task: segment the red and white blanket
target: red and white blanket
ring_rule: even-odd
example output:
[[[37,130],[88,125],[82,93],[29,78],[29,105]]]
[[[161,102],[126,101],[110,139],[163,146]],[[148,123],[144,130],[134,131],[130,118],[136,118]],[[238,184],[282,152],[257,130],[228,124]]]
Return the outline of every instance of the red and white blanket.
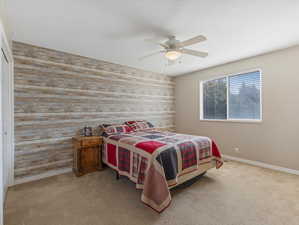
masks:
[[[153,130],[144,130],[136,132],[119,134],[114,134],[104,137],[103,160],[108,166],[118,171],[120,175],[124,175],[134,182],[135,182],[138,189],[143,189],[141,200],[146,204],[159,212],[163,211],[171,202],[171,197],[169,188],[177,184],[179,177],[197,170],[201,165],[215,161],[216,168],[220,168],[223,164],[220,153],[215,143],[207,137],[180,134],[169,132],[164,132]]]

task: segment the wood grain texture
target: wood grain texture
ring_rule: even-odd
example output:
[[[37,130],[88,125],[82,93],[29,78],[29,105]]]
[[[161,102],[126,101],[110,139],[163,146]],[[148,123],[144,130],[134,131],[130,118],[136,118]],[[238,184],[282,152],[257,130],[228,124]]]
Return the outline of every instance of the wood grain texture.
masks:
[[[77,176],[81,176],[87,173],[92,172],[103,169],[102,161],[98,159],[101,159],[101,155],[100,146],[101,146],[103,141],[101,136],[96,136],[86,137],[78,136],[73,137],[74,152],[73,171]]]
[[[122,123],[127,120],[145,119],[151,122],[157,127],[168,129],[174,129],[174,82],[170,77],[163,75],[107,62],[17,42],[13,42],[14,65],[15,105],[15,173],[16,183],[36,177],[41,178],[45,175],[57,173],[71,167],[73,159],[71,138],[79,133],[80,129],[85,126],[96,127],[102,123]]]

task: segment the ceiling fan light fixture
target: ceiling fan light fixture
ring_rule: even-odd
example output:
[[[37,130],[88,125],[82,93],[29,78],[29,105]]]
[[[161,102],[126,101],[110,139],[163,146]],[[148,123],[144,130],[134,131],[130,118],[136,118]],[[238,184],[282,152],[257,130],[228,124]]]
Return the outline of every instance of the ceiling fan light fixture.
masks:
[[[168,40],[162,43],[158,43],[151,41],[152,42],[159,45],[159,46],[163,48],[163,50],[149,54],[139,58],[141,60],[154,55],[161,53],[163,53],[165,58],[168,60],[168,64],[170,62],[174,62],[180,58],[183,54],[190,55],[203,58],[208,56],[208,53],[206,52],[199,51],[190,49],[185,47],[193,45],[204,41],[208,39],[203,35],[199,35],[192,38],[182,41],[177,40],[174,36],[169,37]]]
[[[172,60],[172,61],[176,60],[181,57],[182,53],[178,51],[173,50],[169,50],[171,51],[167,51],[165,54],[165,56],[168,60]]]

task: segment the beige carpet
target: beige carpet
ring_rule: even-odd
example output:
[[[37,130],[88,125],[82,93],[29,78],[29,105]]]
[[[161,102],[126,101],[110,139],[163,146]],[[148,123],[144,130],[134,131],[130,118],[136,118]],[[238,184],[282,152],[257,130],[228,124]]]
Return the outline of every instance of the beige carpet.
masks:
[[[5,225],[142,225],[239,225],[299,225],[299,176],[286,174],[233,162],[228,162],[219,170],[213,169],[190,186],[178,188],[172,192],[173,199],[169,208],[160,215],[140,202],[140,191],[136,190],[134,185],[125,179],[116,180],[113,172],[109,169],[91,174],[78,178],[71,174],[62,175],[16,186],[10,189],[8,194],[5,217]]]

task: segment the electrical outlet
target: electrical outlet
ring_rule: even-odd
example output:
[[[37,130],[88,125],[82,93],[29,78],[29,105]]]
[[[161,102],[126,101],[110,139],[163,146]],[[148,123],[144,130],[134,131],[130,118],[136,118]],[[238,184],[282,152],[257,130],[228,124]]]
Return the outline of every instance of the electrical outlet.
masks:
[[[237,147],[236,148],[235,146],[234,151],[238,153],[240,152],[240,149]]]

